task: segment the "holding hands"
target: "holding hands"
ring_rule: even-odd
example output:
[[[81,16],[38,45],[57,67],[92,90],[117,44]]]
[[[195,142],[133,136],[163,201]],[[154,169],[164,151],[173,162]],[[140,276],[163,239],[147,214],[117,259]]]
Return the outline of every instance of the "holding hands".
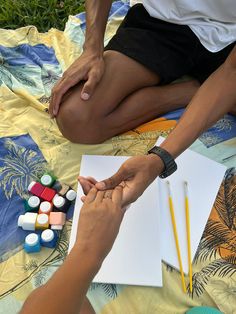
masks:
[[[163,170],[164,166],[160,158],[157,155],[151,154],[150,155],[138,156],[132,157],[125,161],[116,173],[111,177],[100,182],[97,182],[94,178],[90,177],[85,178],[80,176],[78,179],[84,191],[85,195],[94,187],[101,191],[112,189],[120,184],[123,186],[122,201],[122,207],[125,207],[137,200],[141,196],[145,190],[155,179]],[[82,199],[85,202],[88,196],[84,196]]]

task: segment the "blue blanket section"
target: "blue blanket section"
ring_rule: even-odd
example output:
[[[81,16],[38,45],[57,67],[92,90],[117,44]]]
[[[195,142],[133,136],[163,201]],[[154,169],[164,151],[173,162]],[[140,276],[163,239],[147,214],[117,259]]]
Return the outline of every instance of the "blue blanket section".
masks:
[[[55,53],[53,48],[50,48],[44,45],[45,44],[40,44],[33,46],[27,44],[23,44],[15,47],[5,47],[1,45],[0,46],[0,58],[3,59],[3,62],[9,65],[15,66],[36,65],[41,67],[45,64],[49,64],[59,66],[59,63],[56,58]]]
[[[0,138],[0,200],[1,204],[0,211],[0,262],[6,260],[18,250],[19,246],[23,243],[26,236],[29,232],[17,227],[17,221],[20,214],[24,214],[24,206],[23,199],[28,197],[27,187],[32,180],[37,180],[45,172],[47,165],[45,160],[41,152],[36,144],[29,135],[22,135],[20,136]],[[73,214],[73,205],[71,207],[66,218],[71,218]]]
[[[112,3],[112,5],[111,9],[109,13],[109,17],[108,20],[112,19],[114,16],[115,15],[117,16],[115,17],[123,16],[121,17],[125,16],[129,9],[130,8],[129,3],[130,2],[125,3],[122,1],[116,1]],[[86,26],[86,16],[85,12],[83,12],[75,16],[81,20],[81,25],[80,25],[83,31],[85,30]]]
[[[235,116],[228,114],[221,119],[213,126],[210,128],[199,137],[199,140],[208,148],[227,140],[229,140],[235,137],[236,137],[236,116]],[[162,116],[165,118],[169,120],[174,120],[178,121],[182,115],[184,111],[184,109],[180,109],[173,111]]]

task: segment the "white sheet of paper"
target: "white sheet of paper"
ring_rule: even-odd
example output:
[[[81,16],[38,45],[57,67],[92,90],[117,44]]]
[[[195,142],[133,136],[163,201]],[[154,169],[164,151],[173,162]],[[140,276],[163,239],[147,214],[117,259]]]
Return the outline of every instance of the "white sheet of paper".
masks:
[[[209,216],[227,168],[223,165],[218,163],[188,149],[176,159],[178,170],[165,180],[159,179],[159,202],[161,209],[161,236],[162,258],[165,262],[178,269],[179,267],[170,214],[166,181],[170,182],[178,234],[184,272],[188,274],[188,259],[187,244],[184,195],[184,181],[188,182],[189,197],[190,217],[191,246],[192,260],[195,254]],[[164,138],[159,138],[156,145],[160,145]]]
[[[161,242],[160,237],[161,226],[160,225],[160,213],[158,203],[158,186],[157,181],[154,181],[143,194],[127,211],[122,222],[118,236],[111,251],[105,259],[100,270],[94,279],[94,282],[124,284],[150,286],[162,286],[161,252],[160,247]],[[97,180],[101,180],[107,178],[115,173],[121,165],[128,157],[98,156],[82,156],[80,175],[85,176],[94,176]],[[74,214],[69,250],[73,247],[75,241],[80,209],[82,205],[80,198],[83,194],[79,184]]]

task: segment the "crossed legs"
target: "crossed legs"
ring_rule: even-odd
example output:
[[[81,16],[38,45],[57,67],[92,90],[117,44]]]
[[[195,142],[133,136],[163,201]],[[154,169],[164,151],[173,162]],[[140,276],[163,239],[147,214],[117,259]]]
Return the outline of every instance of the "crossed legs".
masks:
[[[193,81],[163,86],[157,86],[160,81],[159,77],[142,65],[130,58],[116,51],[106,51],[104,54],[105,68],[105,72],[94,93],[89,100],[83,101],[80,97],[81,89],[81,85],[77,85],[68,92],[63,99],[57,118],[58,126],[64,136],[72,142],[91,144],[100,143],[116,135],[129,130],[162,114],[187,105],[197,90],[199,86],[197,82]]]

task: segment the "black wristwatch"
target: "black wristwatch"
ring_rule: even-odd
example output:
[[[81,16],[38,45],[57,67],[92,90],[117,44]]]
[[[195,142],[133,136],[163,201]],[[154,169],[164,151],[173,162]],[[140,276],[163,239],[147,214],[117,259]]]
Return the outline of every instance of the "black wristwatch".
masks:
[[[169,176],[177,170],[177,165],[175,161],[171,155],[164,149],[158,146],[154,146],[151,150],[148,151],[148,154],[155,154],[159,156],[163,162],[165,167],[163,171],[159,176],[161,178],[165,178]]]

